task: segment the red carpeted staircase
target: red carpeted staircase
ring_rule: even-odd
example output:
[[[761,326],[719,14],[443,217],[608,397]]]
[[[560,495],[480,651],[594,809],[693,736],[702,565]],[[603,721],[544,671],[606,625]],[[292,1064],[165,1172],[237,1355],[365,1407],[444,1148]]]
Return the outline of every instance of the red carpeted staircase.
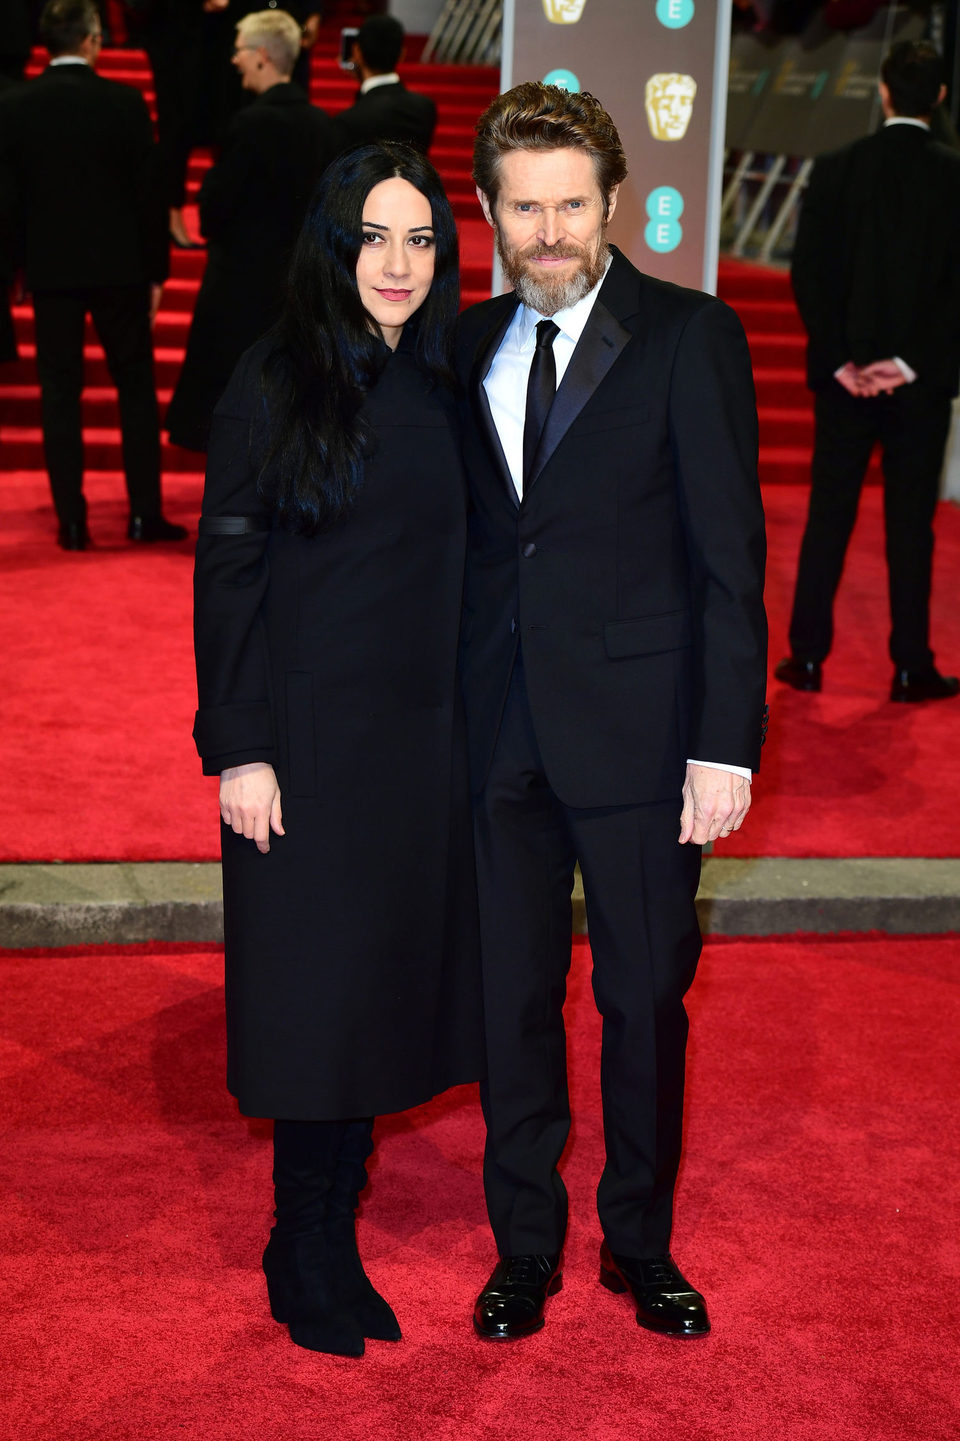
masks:
[[[430,95],[438,106],[438,125],[431,153],[452,203],[461,235],[463,304],[470,304],[489,295],[492,254],[491,231],[480,215],[470,175],[473,129],[477,117],[498,91],[498,74],[491,68],[414,64],[403,66],[403,78],[410,87]],[[40,424],[40,403],[35,371],[34,320],[30,303],[13,308],[21,360],[0,370],[0,464],[4,472],[44,470]],[[172,275],[166,286],[156,325],[156,377],[162,415],[165,411],[183,361],[186,339],[205,262],[205,252],[172,251]],[[93,471],[120,472],[120,443],[116,398],[96,336],[88,320],[84,427],[86,466]],[[337,65],[338,31],[325,30],[312,54],[311,99],[332,115],[347,107],[356,91],[356,81]],[[138,87],[153,107],[152,77],[146,55],[135,49],[104,50],[97,68],[106,77]],[[197,473],[202,467],[199,456],[164,442],[162,463],[165,473]],[[192,156],[188,177],[188,202],[195,203],[203,176],[214,160],[210,151],[198,150]],[[36,51],[27,74],[34,75],[45,66],[45,52]]]
[[[788,271],[765,268],[743,262],[723,259],[720,264],[718,282],[719,295],[736,310],[746,330],[752,356],[760,424],[760,473],[763,483],[807,483],[809,479],[814,427],[812,397],[805,384],[805,334],[793,297]],[[877,482],[881,476],[875,459],[868,473],[868,481]]]

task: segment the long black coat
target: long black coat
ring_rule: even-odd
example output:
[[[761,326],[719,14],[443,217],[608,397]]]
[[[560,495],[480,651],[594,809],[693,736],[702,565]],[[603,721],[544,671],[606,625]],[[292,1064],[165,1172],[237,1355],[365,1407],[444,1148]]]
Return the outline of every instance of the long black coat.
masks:
[[[268,330],[279,316],[290,255],[315,183],[338,149],[333,121],[293,83],[277,83],[233,118],[219,159],[204,178],[199,201],[201,229],[209,244],[208,262],[194,312],[184,363],[166,418],[172,441],[190,448],[205,450],[213,411],[242,353]]]
[[[215,517],[252,517],[253,526],[271,526],[256,493],[257,460],[251,460],[250,429],[264,344],[246,354],[215,413],[196,564],[196,645],[199,703],[194,735],[207,773],[258,759],[273,763],[280,783],[285,837],[272,837],[269,855],[222,827],[229,1085],[246,1114],[306,1119],[349,1117],[401,1110],[481,1073],[481,1019],[473,869],[464,749],[455,668],[465,543],[464,486],[450,404],[428,386],[409,353],[392,355],[366,406],[376,441],[358,501],[347,519],[319,538],[303,538],[269,527],[238,534],[209,534]]]

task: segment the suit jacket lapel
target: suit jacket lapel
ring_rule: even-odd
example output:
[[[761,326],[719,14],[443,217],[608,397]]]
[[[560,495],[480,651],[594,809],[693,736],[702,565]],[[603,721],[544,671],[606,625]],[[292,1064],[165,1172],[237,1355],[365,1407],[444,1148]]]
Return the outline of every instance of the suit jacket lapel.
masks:
[[[520,503],[490,408],[488,398],[483,383],[515,312],[518,303],[513,293],[503,296],[502,314],[498,312],[494,323],[478,346],[470,383],[470,393],[479,429],[485,438],[496,466],[505,484],[507,492],[516,505]]]
[[[534,462],[533,474],[525,489],[531,489],[570,427],[599,386],[631,338],[630,333],[604,304],[603,288],[595,303],[550,409]]]

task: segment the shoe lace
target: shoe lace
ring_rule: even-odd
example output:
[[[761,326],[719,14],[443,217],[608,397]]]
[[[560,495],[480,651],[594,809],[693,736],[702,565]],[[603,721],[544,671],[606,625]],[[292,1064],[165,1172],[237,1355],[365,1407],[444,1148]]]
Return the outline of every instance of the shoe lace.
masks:
[[[504,1262],[505,1271],[504,1282],[511,1285],[540,1285],[545,1277],[550,1271],[550,1265],[546,1258],[534,1254],[506,1258]]]

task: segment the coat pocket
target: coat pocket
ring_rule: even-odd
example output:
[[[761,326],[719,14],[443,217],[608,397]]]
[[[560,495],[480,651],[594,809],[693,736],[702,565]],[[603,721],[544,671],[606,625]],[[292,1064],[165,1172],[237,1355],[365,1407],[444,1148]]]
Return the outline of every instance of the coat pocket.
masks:
[[[609,658],[618,659],[655,654],[690,647],[693,642],[693,629],[689,610],[684,609],[640,618],[605,622],[603,629],[605,650]]]
[[[287,672],[285,684],[286,719],[289,783],[291,795],[295,797],[313,797],[316,793],[316,738],[313,687],[313,675],[308,672]]]

